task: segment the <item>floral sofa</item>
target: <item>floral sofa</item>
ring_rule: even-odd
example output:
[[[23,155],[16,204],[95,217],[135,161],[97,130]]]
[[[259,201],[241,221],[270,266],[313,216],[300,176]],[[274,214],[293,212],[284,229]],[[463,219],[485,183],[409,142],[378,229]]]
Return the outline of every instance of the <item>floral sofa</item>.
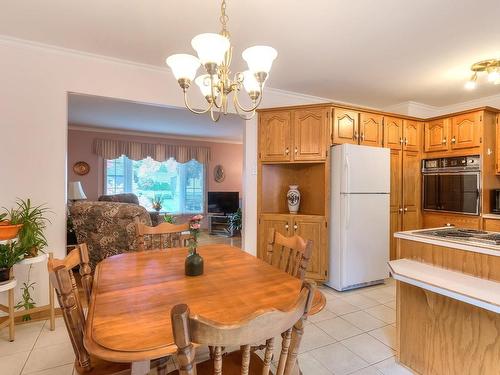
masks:
[[[86,243],[89,249],[90,261],[90,266],[94,270],[98,262],[110,256],[126,252],[137,250],[135,224],[138,222],[151,226],[151,219],[146,209],[141,206],[129,203],[101,202],[84,201],[75,203],[70,209],[71,216],[78,243]]]

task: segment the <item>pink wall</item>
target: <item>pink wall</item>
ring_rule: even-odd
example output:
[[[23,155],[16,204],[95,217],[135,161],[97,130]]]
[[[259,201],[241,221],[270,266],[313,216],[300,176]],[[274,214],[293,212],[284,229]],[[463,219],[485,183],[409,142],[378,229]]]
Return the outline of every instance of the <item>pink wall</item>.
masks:
[[[102,194],[103,186],[103,178],[104,174],[102,158],[92,153],[92,143],[95,138],[106,138],[144,142],[178,144],[183,144],[211,147],[212,159],[208,166],[207,175],[208,191],[238,191],[242,200],[243,145],[239,144],[193,141],[134,135],[103,132],[85,131],[70,129],[68,133],[68,181],[81,181],[84,190],[89,200],[97,200],[98,196]],[[79,176],[73,172],[73,164],[79,161],[86,161],[90,166],[90,172],[84,176]],[[224,181],[220,183],[215,182],[213,175],[213,169],[217,164],[221,164],[225,168],[226,177]]]

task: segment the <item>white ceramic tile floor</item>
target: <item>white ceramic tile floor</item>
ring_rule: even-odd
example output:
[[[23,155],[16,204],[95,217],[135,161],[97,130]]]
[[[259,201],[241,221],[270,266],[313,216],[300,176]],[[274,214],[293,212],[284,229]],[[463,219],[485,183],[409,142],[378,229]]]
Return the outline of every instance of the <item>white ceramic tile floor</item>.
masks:
[[[393,280],[387,280],[386,285],[372,287],[341,293],[325,287],[320,287],[327,298],[327,305],[324,311],[309,320],[305,330],[299,357],[303,375],[339,375],[343,374],[370,375],[403,375],[412,374],[409,370],[396,363],[394,358],[395,336],[395,288]],[[49,322],[35,322],[16,326],[16,340],[12,343],[8,342],[8,330],[4,329],[0,331],[0,359],[2,375],[70,375],[74,373],[73,367],[74,355],[62,318],[57,318],[55,331],[49,331]],[[278,350],[280,343],[279,338],[275,344]]]

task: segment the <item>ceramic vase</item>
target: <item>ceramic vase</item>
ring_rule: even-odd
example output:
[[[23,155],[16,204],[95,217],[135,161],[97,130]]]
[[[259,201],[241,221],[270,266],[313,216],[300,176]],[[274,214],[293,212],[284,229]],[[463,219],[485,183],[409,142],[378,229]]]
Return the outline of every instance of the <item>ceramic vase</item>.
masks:
[[[299,210],[300,203],[301,197],[300,192],[298,189],[298,185],[289,185],[289,189],[287,193],[287,201],[290,214],[297,214]]]
[[[185,275],[190,276],[198,276],[203,274],[203,258],[197,253],[196,248],[195,248],[192,253],[188,255],[185,261]]]

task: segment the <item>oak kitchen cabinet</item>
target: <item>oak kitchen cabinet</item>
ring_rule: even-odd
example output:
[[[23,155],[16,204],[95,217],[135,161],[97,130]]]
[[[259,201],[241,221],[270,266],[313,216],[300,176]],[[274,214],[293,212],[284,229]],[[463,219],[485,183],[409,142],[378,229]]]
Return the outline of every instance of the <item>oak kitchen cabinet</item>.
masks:
[[[417,121],[392,118],[387,124],[392,129],[386,133],[387,137],[384,142],[387,147],[391,148],[390,213],[390,259],[396,259],[396,241],[392,235],[397,231],[417,229],[420,228],[420,206],[421,183],[420,166],[421,160],[419,151],[421,143],[420,138],[422,124]]]
[[[324,280],[327,276],[327,265],[326,252],[321,250],[326,247],[328,232],[325,217],[313,215],[272,214],[261,214],[259,218],[259,232],[258,257],[264,259],[266,255],[269,229],[273,228],[279,233],[285,236],[289,236],[298,235],[307,240],[312,240],[313,244],[313,249],[312,254],[307,271],[306,277],[318,280]]]
[[[332,144],[341,144],[346,143],[380,147],[382,146],[383,136],[383,125],[384,117],[378,114],[348,110],[336,107],[333,111],[333,119]]]
[[[327,159],[327,140],[329,132],[329,122],[330,110],[327,108],[308,108],[287,111],[267,112],[263,112],[259,117],[259,160],[266,162],[318,161]]]
[[[479,147],[481,143],[481,128],[483,115],[481,111],[462,114],[448,118],[443,118],[430,121],[425,123],[424,132],[424,152],[432,152],[449,151]]]

